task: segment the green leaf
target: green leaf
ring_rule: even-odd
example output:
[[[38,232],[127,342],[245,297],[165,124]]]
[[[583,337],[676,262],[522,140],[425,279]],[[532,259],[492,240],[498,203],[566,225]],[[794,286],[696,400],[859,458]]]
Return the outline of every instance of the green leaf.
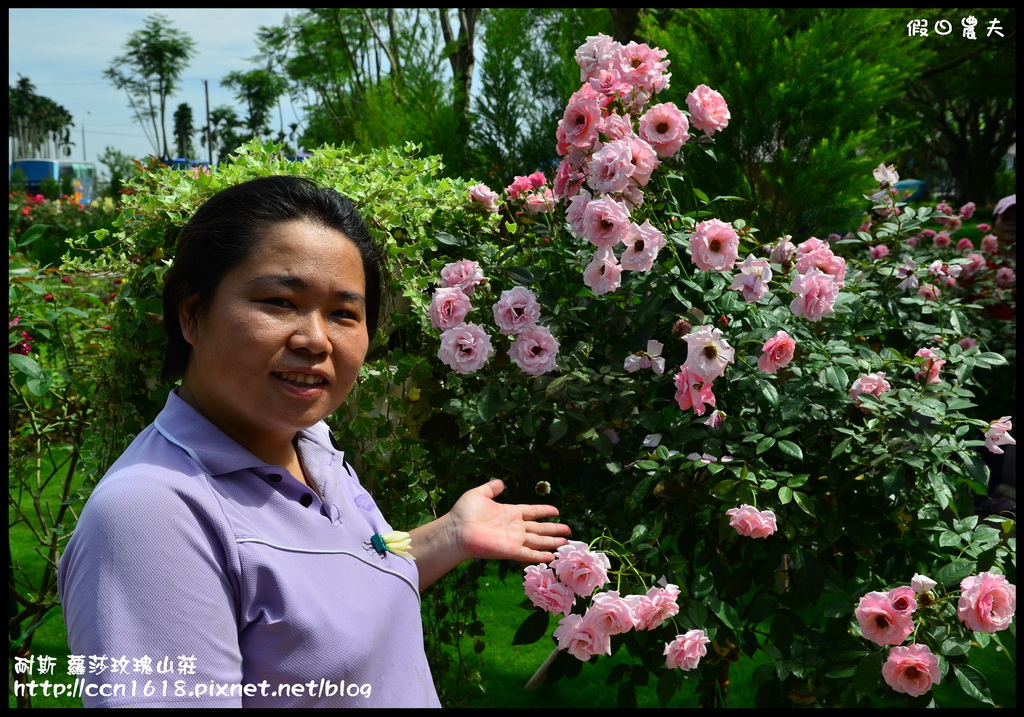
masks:
[[[956,560],[939,569],[936,573],[933,579],[940,585],[947,588],[954,586],[958,586],[962,580],[972,574],[976,568],[976,562],[968,560]]]
[[[994,706],[988,687],[987,682],[982,674],[968,665],[954,663],[951,665],[956,675],[957,683],[966,694],[975,699],[984,703]]]
[[[634,527],[628,543],[635,544],[643,540],[648,534],[648,529],[644,524],[639,524]]]
[[[30,379],[42,379],[44,374],[43,370],[35,360],[29,356],[16,353],[9,353],[9,364]]]
[[[534,283],[536,279],[533,273],[526,268],[513,266],[507,269],[508,273],[512,279],[520,284],[526,285]]]
[[[546,635],[548,629],[550,614],[542,610],[536,610],[530,614],[518,628],[512,640],[512,645],[524,645],[536,642]]]
[[[489,384],[481,391],[477,406],[478,413],[484,422],[491,422],[497,415],[501,406],[501,398],[499,389],[496,386]]]
[[[835,458],[839,455],[845,452],[851,440],[851,437],[846,437],[838,443],[831,453],[831,457]]]
[[[779,402],[779,396],[777,388],[773,383],[766,381],[759,382],[759,387],[764,398],[769,405],[774,408],[778,408]]]
[[[708,602],[708,606],[712,611],[722,622],[727,627],[737,633],[741,632],[742,624],[738,614],[732,606],[719,600],[712,600]]]
[[[439,232],[434,236],[440,243],[452,246],[462,246],[466,245],[466,240],[458,238],[446,232]]]
[[[801,461],[803,457],[802,451],[798,445],[790,441],[780,440],[777,445],[780,451],[784,454]]]
[[[755,449],[755,454],[760,454],[764,452],[770,448],[776,443],[776,439],[770,436],[766,436],[761,440],[758,443]]]
[[[549,430],[551,443],[555,443],[567,434],[568,427],[568,423],[566,419],[562,417],[558,417],[552,420]]]
[[[858,694],[868,695],[874,692],[881,686],[883,658],[882,654],[873,652],[860,660],[856,667],[853,680],[854,688]]]
[[[780,486],[778,493],[780,501],[783,505],[787,504],[793,499],[794,491],[787,486]]]

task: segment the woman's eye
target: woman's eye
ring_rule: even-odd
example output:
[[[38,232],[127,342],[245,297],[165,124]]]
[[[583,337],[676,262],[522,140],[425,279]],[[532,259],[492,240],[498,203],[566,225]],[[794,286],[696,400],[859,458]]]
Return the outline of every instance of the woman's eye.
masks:
[[[292,306],[291,302],[286,299],[274,297],[275,298],[270,298],[261,300],[261,303],[269,304],[274,306],[283,307],[288,307]]]

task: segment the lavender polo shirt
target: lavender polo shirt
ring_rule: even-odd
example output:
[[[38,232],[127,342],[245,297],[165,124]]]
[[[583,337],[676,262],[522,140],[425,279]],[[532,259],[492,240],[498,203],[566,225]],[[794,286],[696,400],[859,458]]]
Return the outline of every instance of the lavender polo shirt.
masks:
[[[372,548],[371,535],[392,529],[331,442],[327,426],[322,422],[299,434],[298,449],[304,469],[324,500],[280,466],[267,465],[237,444],[172,392],[156,421],[142,432],[94,488],[59,564],[58,586],[72,656],[83,656],[84,704],[88,707],[440,707],[424,651],[416,563]]]

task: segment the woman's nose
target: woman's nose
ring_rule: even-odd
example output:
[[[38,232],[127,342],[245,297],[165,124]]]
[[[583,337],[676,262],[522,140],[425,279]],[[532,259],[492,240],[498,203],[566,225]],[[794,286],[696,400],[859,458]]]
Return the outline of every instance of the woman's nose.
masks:
[[[297,323],[289,339],[289,347],[295,350],[304,350],[313,353],[330,353],[332,348],[325,319],[317,312],[311,312],[299,315]]]

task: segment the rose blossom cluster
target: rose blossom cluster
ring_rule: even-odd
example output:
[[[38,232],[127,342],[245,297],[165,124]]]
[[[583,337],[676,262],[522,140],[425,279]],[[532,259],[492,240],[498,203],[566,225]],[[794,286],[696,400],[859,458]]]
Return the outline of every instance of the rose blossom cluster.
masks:
[[[490,338],[481,325],[465,322],[465,318],[472,309],[471,298],[477,287],[487,281],[477,263],[466,259],[445,265],[441,273],[441,287],[434,291],[428,311],[433,328],[442,330],[438,357],[456,373],[469,374],[479,370],[494,352]],[[530,375],[540,375],[555,369],[559,345],[548,329],[536,323],[540,316],[540,306],[533,292],[520,285],[503,292],[492,308],[494,321],[502,334],[515,336],[507,354],[521,370]]]
[[[850,387],[849,394],[855,405],[863,412],[867,413],[869,409],[863,406],[863,400],[859,397],[866,394],[877,397],[891,389],[891,386],[885,378],[885,373],[880,371],[861,376],[856,379]]]
[[[515,202],[525,207],[528,214],[534,215],[554,212],[555,198],[551,188],[547,186],[547,181],[544,173],[539,171],[526,176],[516,176],[512,184],[505,189],[509,202]]]
[[[828,243],[815,237],[811,237],[795,247],[795,255],[797,275],[792,281],[789,288],[796,296],[789,305],[794,316],[801,316],[815,322],[832,313],[839,291],[844,287],[846,270],[846,260],[834,254]]]
[[[598,296],[620,288],[623,270],[649,272],[666,242],[662,232],[648,222],[636,223],[630,213],[644,202],[643,190],[663,158],[674,156],[689,139],[689,119],[673,102],[648,105],[653,97],[669,86],[667,51],[632,42],[622,45],[604,34],[589,37],[575,53],[583,84],[570,98],[556,130],[557,152],[561,159],[553,184],[553,197],[567,203],[566,219],[573,234],[593,245],[594,253],[584,272],[584,283]],[[701,86],[687,100],[695,125],[710,135],[727,125],[729,114],[723,98],[712,89]],[[620,244],[626,246],[619,256],[615,253]]]
[[[722,331],[709,325],[703,325],[692,329],[684,338],[688,347],[686,360],[673,380],[676,387],[675,399],[681,410],[692,409],[697,416],[703,416],[707,406],[715,407],[716,399],[712,389],[714,380],[723,374],[727,365],[733,362],[735,351],[722,336]]]
[[[938,604],[932,591],[938,583],[925,576],[915,574],[909,586],[898,587],[886,592],[872,591],[861,597],[854,613],[863,637],[881,646],[892,646],[882,669],[883,678],[894,690],[915,697],[923,695],[940,681],[941,673],[938,658],[926,644],[902,645],[915,632],[914,615],[920,608]],[[1015,587],[1002,575],[983,572],[961,580],[956,616],[969,630],[993,634],[1010,626],[1015,611]]]
[[[593,655],[611,653],[610,636],[633,630],[654,630],[679,613],[679,588],[672,584],[650,588],[645,594],[625,595],[613,590],[593,592],[609,583],[610,561],[605,553],[591,550],[589,546],[579,541],[570,541],[555,552],[555,558],[549,565],[541,564],[527,566],[524,570],[524,591],[533,605],[553,614],[563,616],[553,634],[559,646],[581,661],[587,661]],[[671,668],[693,669],[704,653],[701,631],[690,631],[686,641],[679,636],[665,647],[666,663]],[[578,598],[590,598],[590,604],[582,614],[571,612]]]
[[[757,511],[756,507],[744,504],[737,508],[733,508],[726,511],[726,515],[730,516],[730,526],[734,528],[740,536],[755,538],[766,538],[777,531],[777,521],[775,513],[770,510]]]

